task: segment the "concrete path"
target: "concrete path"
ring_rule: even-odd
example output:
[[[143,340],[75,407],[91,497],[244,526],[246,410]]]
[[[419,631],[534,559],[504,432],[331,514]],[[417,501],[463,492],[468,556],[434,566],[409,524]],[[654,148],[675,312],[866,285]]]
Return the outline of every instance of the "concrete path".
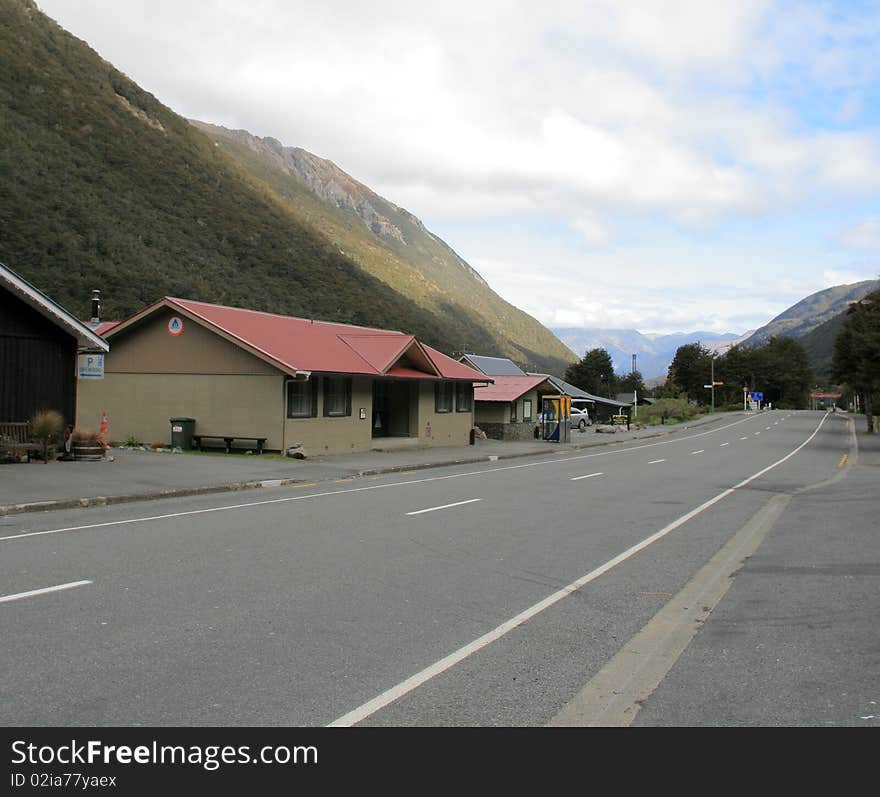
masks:
[[[523,441],[478,440],[471,446],[420,448],[392,451],[377,450],[341,455],[316,457],[303,460],[242,454],[212,455],[180,453],[176,454],[112,448],[105,460],[96,462],[41,462],[0,464],[0,515],[162,498],[213,492],[254,489],[338,479],[507,458],[557,454],[562,451],[612,444],[628,440],[672,434],[708,424],[721,425],[739,419],[745,413],[719,413],[686,423],[626,431],[618,426],[613,433],[598,433],[594,427],[572,432],[570,443],[560,444],[537,440]]]

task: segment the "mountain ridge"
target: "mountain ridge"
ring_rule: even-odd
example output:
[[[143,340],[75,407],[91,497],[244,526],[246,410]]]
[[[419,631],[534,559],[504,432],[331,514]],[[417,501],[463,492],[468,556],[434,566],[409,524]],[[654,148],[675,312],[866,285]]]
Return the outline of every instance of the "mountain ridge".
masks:
[[[449,295],[503,341],[502,353],[532,369],[545,367],[549,359],[545,354],[543,367],[533,355],[539,348],[555,359],[552,370],[560,374],[576,355],[538,321],[498,296],[483,278],[452,247],[425,227],[416,215],[381,196],[330,161],[298,147],[286,147],[273,137],[260,137],[241,129],[234,130],[193,119],[188,121],[203,132],[257,178],[269,185],[295,212],[313,220],[319,217],[322,232],[372,275],[408,295],[427,309],[438,309]],[[455,349],[482,352],[475,342],[463,339]]]
[[[858,282],[834,286],[815,292],[800,300],[756,330],[743,344],[752,346],[764,344],[770,337],[779,335],[800,338],[840,313],[845,311],[849,302],[857,301],[873,291],[880,289],[880,280],[867,280]]]
[[[73,312],[87,318],[92,288],[100,288],[106,316],[122,318],[165,294],[283,314],[409,331],[439,350],[452,351],[465,342],[488,353],[515,357],[552,372],[561,372],[571,358],[565,347],[534,319],[509,306],[497,311],[524,322],[515,345],[487,322],[399,257],[390,267],[401,272],[395,283],[375,276],[327,235],[326,205],[313,205],[313,218],[287,204],[274,187],[256,177],[200,131],[40,11],[32,0],[0,0],[0,48],[4,52],[0,87],[0,260]],[[401,214],[391,219],[405,233],[417,226]],[[392,250],[376,246],[378,257]]]

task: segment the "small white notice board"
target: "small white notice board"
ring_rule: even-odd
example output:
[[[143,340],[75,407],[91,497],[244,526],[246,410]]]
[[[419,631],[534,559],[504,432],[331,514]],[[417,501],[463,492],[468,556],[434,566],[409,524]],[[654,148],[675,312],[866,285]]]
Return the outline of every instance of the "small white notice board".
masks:
[[[104,354],[80,354],[78,357],[78,364],[77,373],[79,379],[104,379]]]

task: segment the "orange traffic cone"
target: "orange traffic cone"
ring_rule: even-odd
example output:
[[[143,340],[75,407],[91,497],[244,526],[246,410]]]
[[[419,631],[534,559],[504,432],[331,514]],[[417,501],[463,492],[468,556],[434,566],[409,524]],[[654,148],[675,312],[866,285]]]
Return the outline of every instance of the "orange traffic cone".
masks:
[[[109,447],[106,441],[105,436],[107,432],[108,424],[107,418],[106,411],[102,411],[102,415],[100,425],[99,434],[102,442],[104,446],[105,450]]]

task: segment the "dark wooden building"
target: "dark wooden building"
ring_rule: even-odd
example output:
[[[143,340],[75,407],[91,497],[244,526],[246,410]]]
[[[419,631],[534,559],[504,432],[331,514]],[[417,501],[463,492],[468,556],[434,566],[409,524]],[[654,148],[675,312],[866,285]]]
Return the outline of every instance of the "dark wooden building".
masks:
[[[51,409],[59,411],[70,425],[76,417],[76,390],[79,355],[88,353],[99,356],[110,350],[107,342],[88,327],[0,262],[0,422],[28,421],[38,410]]]

